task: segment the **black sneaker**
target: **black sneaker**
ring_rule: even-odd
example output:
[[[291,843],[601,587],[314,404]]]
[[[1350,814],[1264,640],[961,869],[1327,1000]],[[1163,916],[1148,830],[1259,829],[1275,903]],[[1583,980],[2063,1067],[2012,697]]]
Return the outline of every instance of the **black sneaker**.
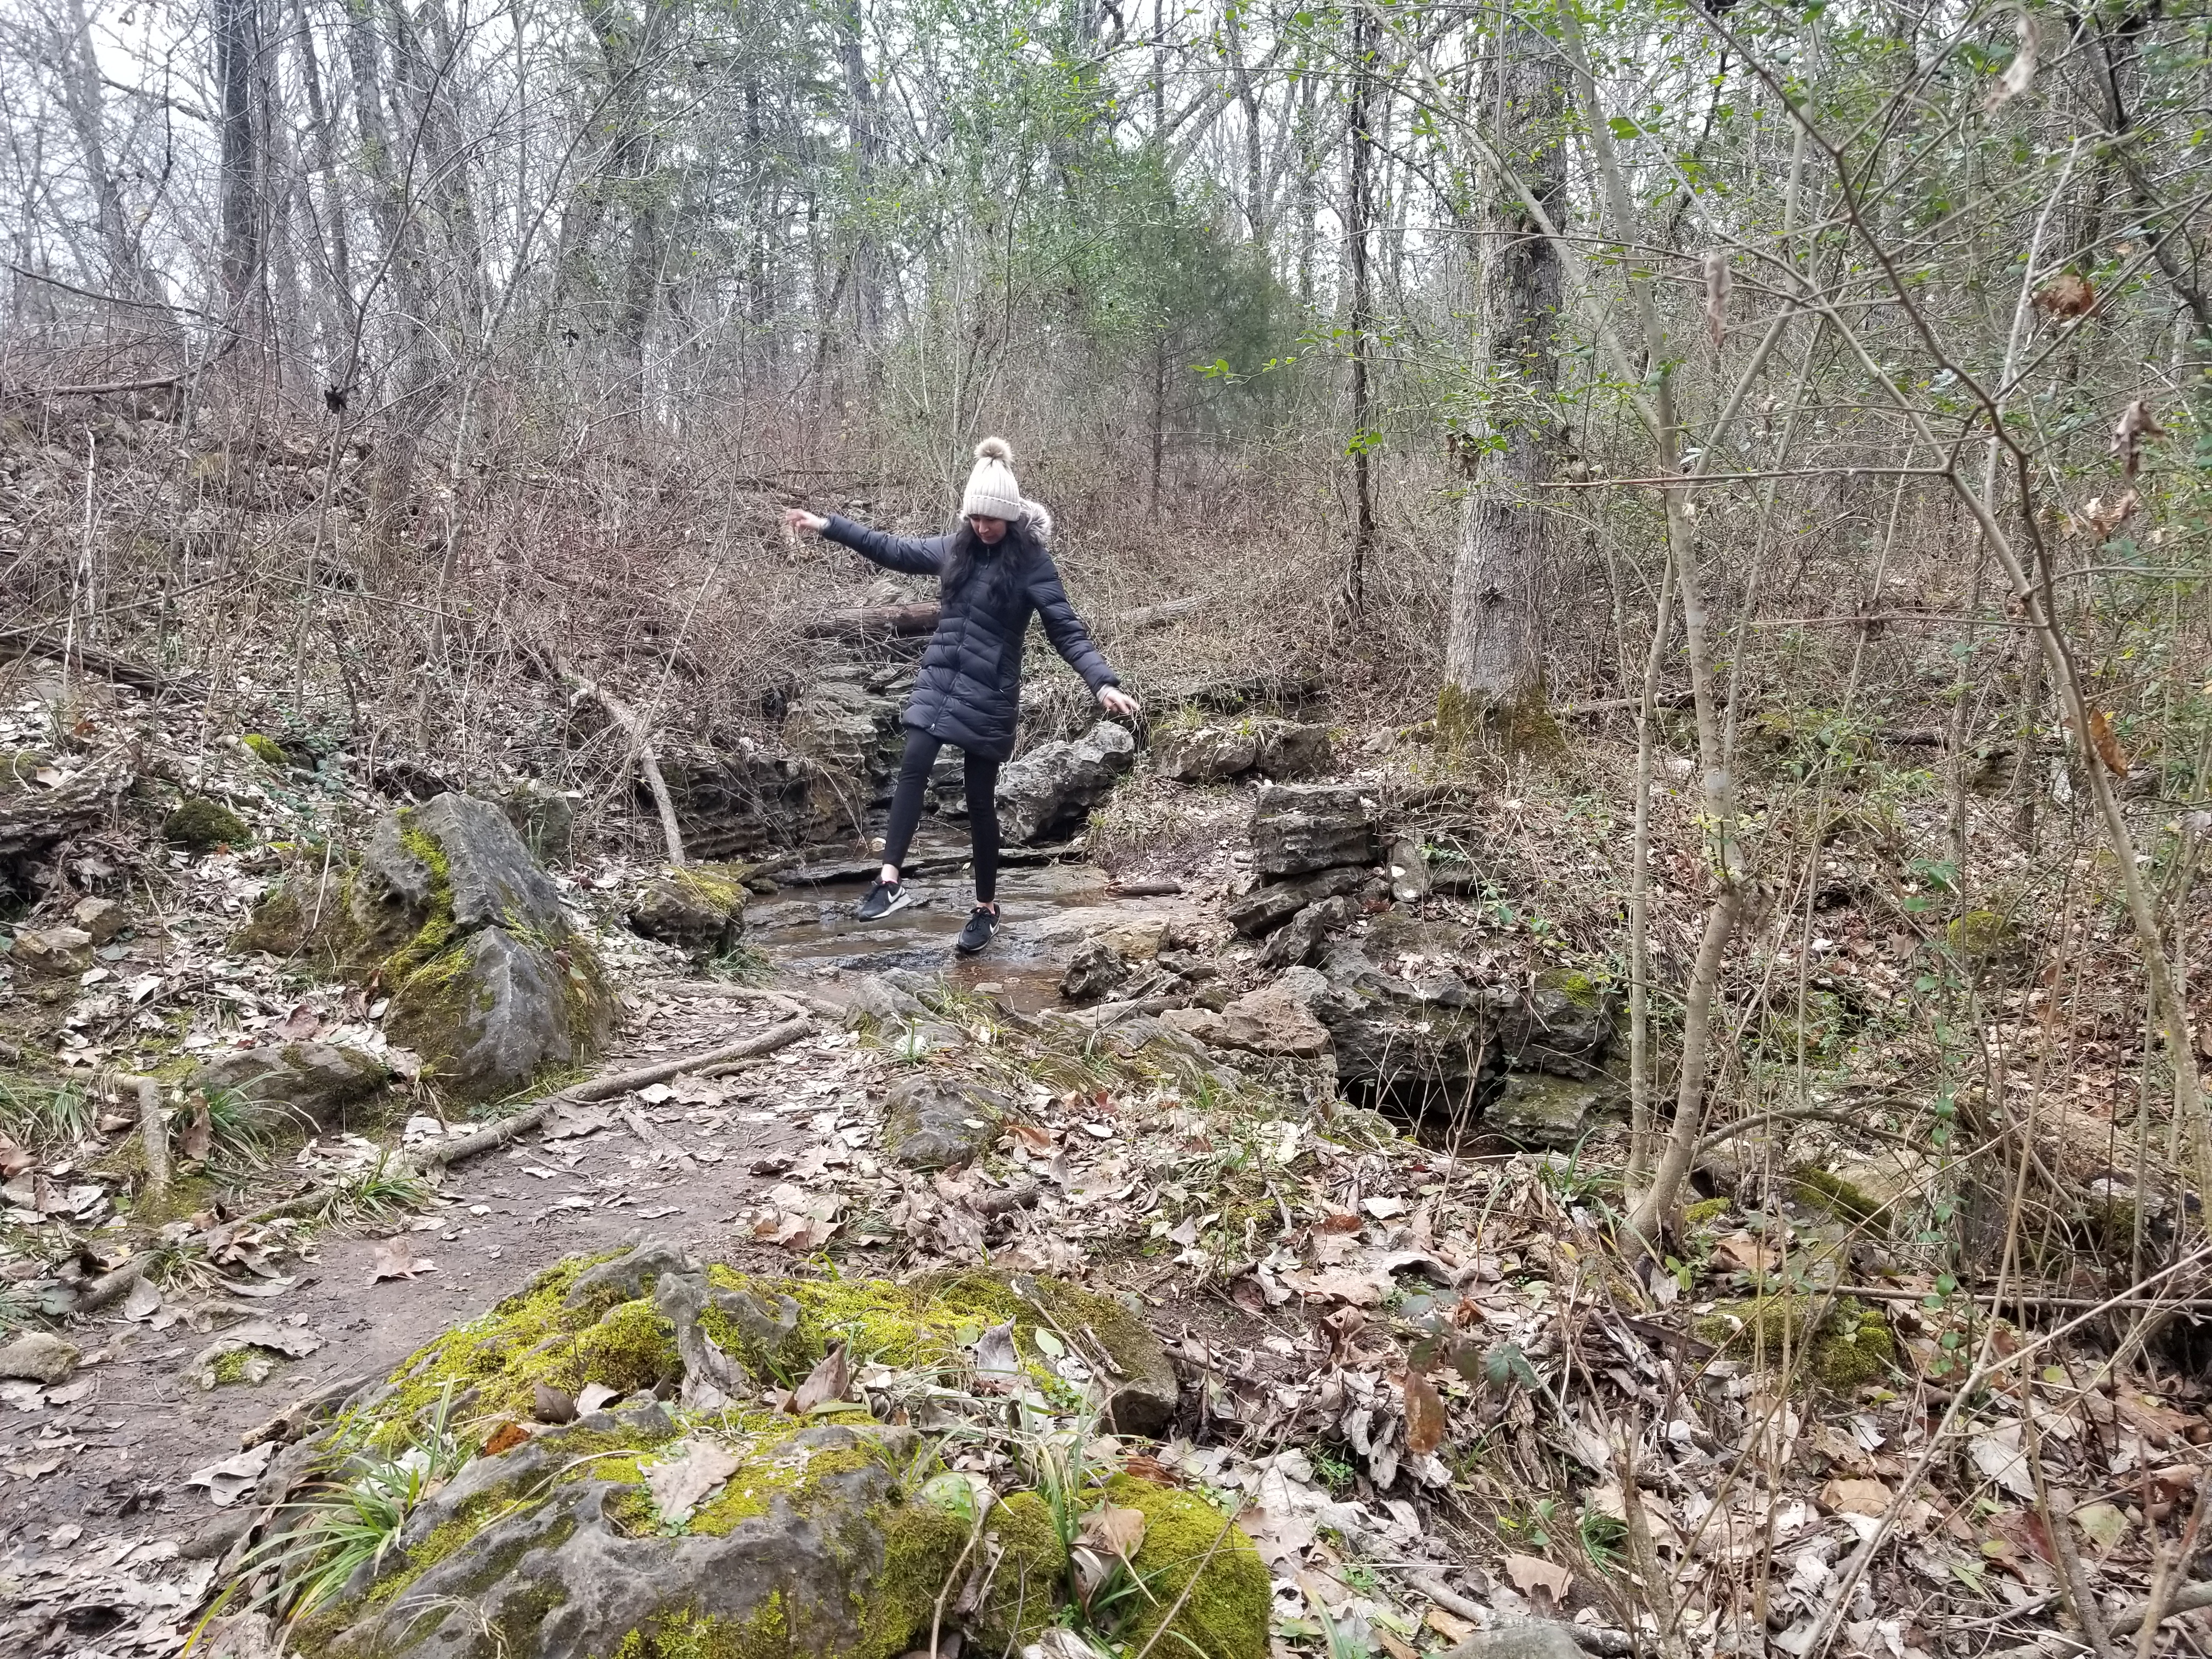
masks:
[[[857,919],[863,921],[874,921],[909,905],[915,901],[901,882],[888,882],[878,880],[860,902],[854,913]]]
[[[956,943],[956,950],[959,955],[972,955],[981,951],[990,943],[999,926],[999,917],[995,910],[980,905],[972,911]]]

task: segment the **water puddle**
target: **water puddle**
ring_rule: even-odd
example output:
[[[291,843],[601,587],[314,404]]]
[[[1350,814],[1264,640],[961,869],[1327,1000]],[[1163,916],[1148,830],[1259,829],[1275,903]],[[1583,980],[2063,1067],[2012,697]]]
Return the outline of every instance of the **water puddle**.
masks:
[[[1104,874],[1087,863],[1039,863],[1001,870],[998,894],[1003,923],[990,949],[974,957],[958,957],[952,946],[973,905],[963,842],[918,842],[908,884],[918,902],[875,923],[859,922],[852,913],[870,884],[866,876],[784,887],[775,899],[752,905],[747,915],[748,938],[783,970],[799,976],[903,969],[936,975],[963,989],[991,989],[1018,1010],[1030,1012],[1059,1004],[1059,983],[1074,949],[1089,933],[1163,922],[1194,908],[1185,899],[1120,897],[1110,892]]]

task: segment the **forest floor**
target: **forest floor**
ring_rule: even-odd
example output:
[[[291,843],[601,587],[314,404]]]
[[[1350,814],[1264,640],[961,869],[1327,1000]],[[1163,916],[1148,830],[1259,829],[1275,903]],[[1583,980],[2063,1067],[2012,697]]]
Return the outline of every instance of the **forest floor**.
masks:
[[[2108,1650],[2148,1601],[2191,1608],[2212,1419],[2200,1377],[2151,1357],[2111,1367],[2103,1270],[2057,1260],[2008,1319],[1876,1190],[1899,1134],[1872,1127],[1875,1109],[1925,1096],[1916,1055],[1875,1021],[1822,1091],[1829,1109],[1811,1144],[1752,1140],[1691,1212],[1678,1254],[1653,1273],[1617,1254],[1618,1127],[1564,1152],[1462,1141],[1349,1105],[1313,1067],[1116,1041],[1095,1014],[1042,1008],[1074,945],[1117,919],[1183,928],[1242,975],[1251,957],[1218,920],[1237,874],[1236,792],[1129,788],[1093,829],[1121,879],[1173,875],[1188,890],[1170,902],[1118,898],[1088,866],[1040,864],[1012,873],[1004,955],[959,966],[908,1024],[840,1022],[830,1011],[885,968],[934,977],[963,906],[951,902],[869,939],[837,919],[845,891],[788,888],[757,915],[751,983],[806,998],[807,1034],[727,1073],[690,1073],[581,1107],[438,1177],[379,1156],[418,1157],[445,1132],[417,1100],[353,1133],[236,1152],[221,1205],[131,1297],[69,1328],[81,1357],[60,1379],[0,1383],[0,1649],[84,1658],[177,1652],[253,1510],[246,1498],[276,1450],[269,1419],[346,1378],[378,1376],[563,1256],[646,1238],[775,1272],[899,1277],[974,1261],[1057,1274],[1143,1304],[1184,1386],[1171,1433],[1143,1454],[1236,1512],[1272,1568],[1279,1651],[1424,1653],[1533,1616],[1561,1617],[1588,1651],[1853,1653],[1884,1659],[2033,1649],[2061,1659],[2092,1644],[2060,1632],[2101,1615]],[[381,1042],[360,994],[227,945],[267,879],[265,855],[179,853],[119,836],[76,848],[119,872],[135,919],[91,970],[46,984],[10,1015],[9,1042],[84,1082],[263,1034]],[[1487,892],[1425,901],[1501,977],[1592,959],[1618,916],[1618,839],[1573,779],[1493,802],[1480,854]],[[66,1123],[17,1113],[23,1165],[73,1211],[9,1200],[8,1285],[112,1267],[127,1253],[118,1183],[87,1171],[130,1135],[82,1089]],[[599,937],[626,1008],[610,1070],[699,1054],[775,1023],[761,1006],[609,924]],[[967,1168],[925,1173],[884,1156],[885,1090],[915,1073],[988,1081],[1015,1109]],[[1907,993],[1922,938],[1863,868],[1820,921],[1821,985],[1860,1010]],[[2112,1163],[2127,1089],[2110,1030],[2084,1039],[2038,1144],[2083,1189]],[[184,763],[274,842],[335,825],[337,802],[221,749]],[[566,893],[604,921],[646,870],[609,855],[564,873]],[[303,1188],[352,1194],[320,1219],[248,1218]],[[1661,903],[1662,958],[1681,951],[1696,860]],[[1916,1127],[1903,1176],[1925,1176],[1939,1147]],[[1170,842],[1160,824],[1220,826]]]

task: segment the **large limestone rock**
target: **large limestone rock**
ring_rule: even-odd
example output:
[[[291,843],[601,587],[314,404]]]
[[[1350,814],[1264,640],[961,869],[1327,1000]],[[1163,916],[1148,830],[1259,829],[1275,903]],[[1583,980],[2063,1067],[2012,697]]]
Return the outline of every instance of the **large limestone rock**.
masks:
[[[860,683],[826,677],[810,687],[786,717],[783,736],[793,752],[861,791],[864,799],[873,793],[876,785],[895,769],[902,739],[899,729],[899,708],[895,702],[873,695]]]
[[[1117,1302],[1051,1279],[964,1271],[912,1285],[878,1279],[761,1279],[648,1241],[611,1262],[568,1261],[416,1353],[348,1416],[348,1432],[376,1447],[395,1447],[441,1413],[491,1425],[481,1452],[422,1501],[392,1549],[364,1565],[296,1634],[300,1650],[343,1659],[473,1659],[490,1647],[512,1659],[605,1659],[612,1654],[744,1655],[745,1659],[885,1659],[924,1641],[972,1537],[976,1498],[966,1480],[944,1474],[937,1437],[875,1419],[925,1397],[933,1423],[996,1425],[1009,1390],[1053,1385],[1100,1395],[1116,1433],[1157,1434],[1167,1428],[1177,1399],[1175,1372],[1155,1338]],[[1117,1476],[1105,1495],[1147,1517],[1134,1565],[1155,1594],[1132,1599],[1118,1637],[1142,1647],[1173,1609],[1158,1650],[1266,1659],[1268,1577],[1248,1538],[1198,1496]],[[1062,1615],[1067,1558],[1037,1494],[1005,1492],[988,1516],[1006,1591],[946,1610],[946,1634],[962,1629],[989,1652],[1033,1642]],[[763,1389],[813,1373],[835,1340],[859,1331],[869,1366],[895,1381],[833,1390],[805,1415],[780,1414],[760,1403]],[[575,1402],[592,1385],[615,1400],[559,1427],[532,1422],[542,1401]]]
[[[1228,723],[1209,723],[1172,729],[1159,735],[1154,741],[1154,766],[1160,775],[1188,783],[1211,783],[1253,772],[1278,781],[1311,777],[1327,769],[1331,753],[1328,728],[1273,719],[1254,719]]]
[[[1360,866],[1346,865],[1304,878],[1263,884],[1228,903],[1224,915],[1239,933],[1255,938],[1273,930],[1306,907],[1323,900],[1353,892],[1368,880],[1368,872]]]
[[[1074,830],[1133,763],[1136,741],[1124,727],[1101,720],[1079,740],[1048,742],[1001,769],[995,795],[1004,837],[1011,842],[1030,842]]]
[[[375,973],[392,991],[386,1033],[423,1058],[426,1073],[437,1085],[464,1099],[496,1098],[520,1089],[543,1073],[571,1069],[597,1056],[612,1029],[615,1005],[589,941],[569,925],[553,885],[497,805],[450,792],[380,821],[353,879],[344,911],[347,926],[333,952],[356,974]]]
[[[362,1050],[317,1042],[269,1044],[223,1053],[200,1062],[190,1074],[189,1086],[208,1094],[223,1091],[238,1097],[255,1115],[275,1124],[283,1121],[323,1133],[348,1128],[348,1110],[379,1093],[390,1079],[384,1061]]]
[[[1506,1075],[1497,1095],[1484,1109],[1483,1122],[1487,1129],[1521,1146],[1570,1151],[1579,1145],[1617,1103],[1616,1092],[1610,1088],[1541,1073],[1516,1073]]]
[[[1250,823],[1255,868],[1262,876],[1278,878],[1296,876],[1337,866],[1372,865],[1376,855],[1374,811],[1351,786],[1278,784],[1261,791]]]
[[[1314,969],[1300,967],[1290,969],[1277,979],[1228,1003],[1221,1011],[1219,1035],[1225,1045],[1263,1054],[1310,1058],[1328,1052],[1332,1036],[1314,1011],[1316,1004],[1328,996],[1328,982]]]

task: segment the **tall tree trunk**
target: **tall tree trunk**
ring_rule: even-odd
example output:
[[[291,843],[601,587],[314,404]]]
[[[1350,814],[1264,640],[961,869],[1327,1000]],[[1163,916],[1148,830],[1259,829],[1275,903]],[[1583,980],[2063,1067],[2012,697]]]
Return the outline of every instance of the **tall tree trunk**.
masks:
[[[1510,753],[1558,748],[1560,734],[1546,706],[1541,648],[1541,599],[1552,556],[1550,516],[1538,487],[1552,477],[1559,439],[1557,328],[1563,290],[1560,253],[1503,179],[1492,179],[1481,219],[1488,260],[1482,279],[1474,377],[1489,386],[1486,436],[1457,447],[1474,483],[1465,501],[1454,576],[1445,685],[1438,709],[1441,729],[1458,740],[1483,742]],[[1495,129],[1503,161],[1522,177],[1555,228],[1563,226],[1567,206],[1564,127],[1569,93],[1555,49],[1538,30],[1507,14],[1496,42]]]
[[[1353,76],[1348,137],[1348,203],[1346,228],[1351,279],[1352,439],[1355,493],[1353,537],[1345,586],[1348,607],[1353,618],[1364,613],[1365,568],[1375,538],[1370,428],[1369,336],[1371,328],[1372,287],[1368,241],[1373,214],[1370,197],[1373,141],[1370,128],[1373,88],[1371,71],[1375,27],[1369,9],[1362,5],[1354,14],[1352,39]]]
[[[258,0],[217,0],[215,15],[217,84],[221,99],[220,132],[220,208],[221,266],[226,297],[236,326],[250,307],[260,275],[262,216],[260,150],[255,94],[260,46],[260,21]]]

